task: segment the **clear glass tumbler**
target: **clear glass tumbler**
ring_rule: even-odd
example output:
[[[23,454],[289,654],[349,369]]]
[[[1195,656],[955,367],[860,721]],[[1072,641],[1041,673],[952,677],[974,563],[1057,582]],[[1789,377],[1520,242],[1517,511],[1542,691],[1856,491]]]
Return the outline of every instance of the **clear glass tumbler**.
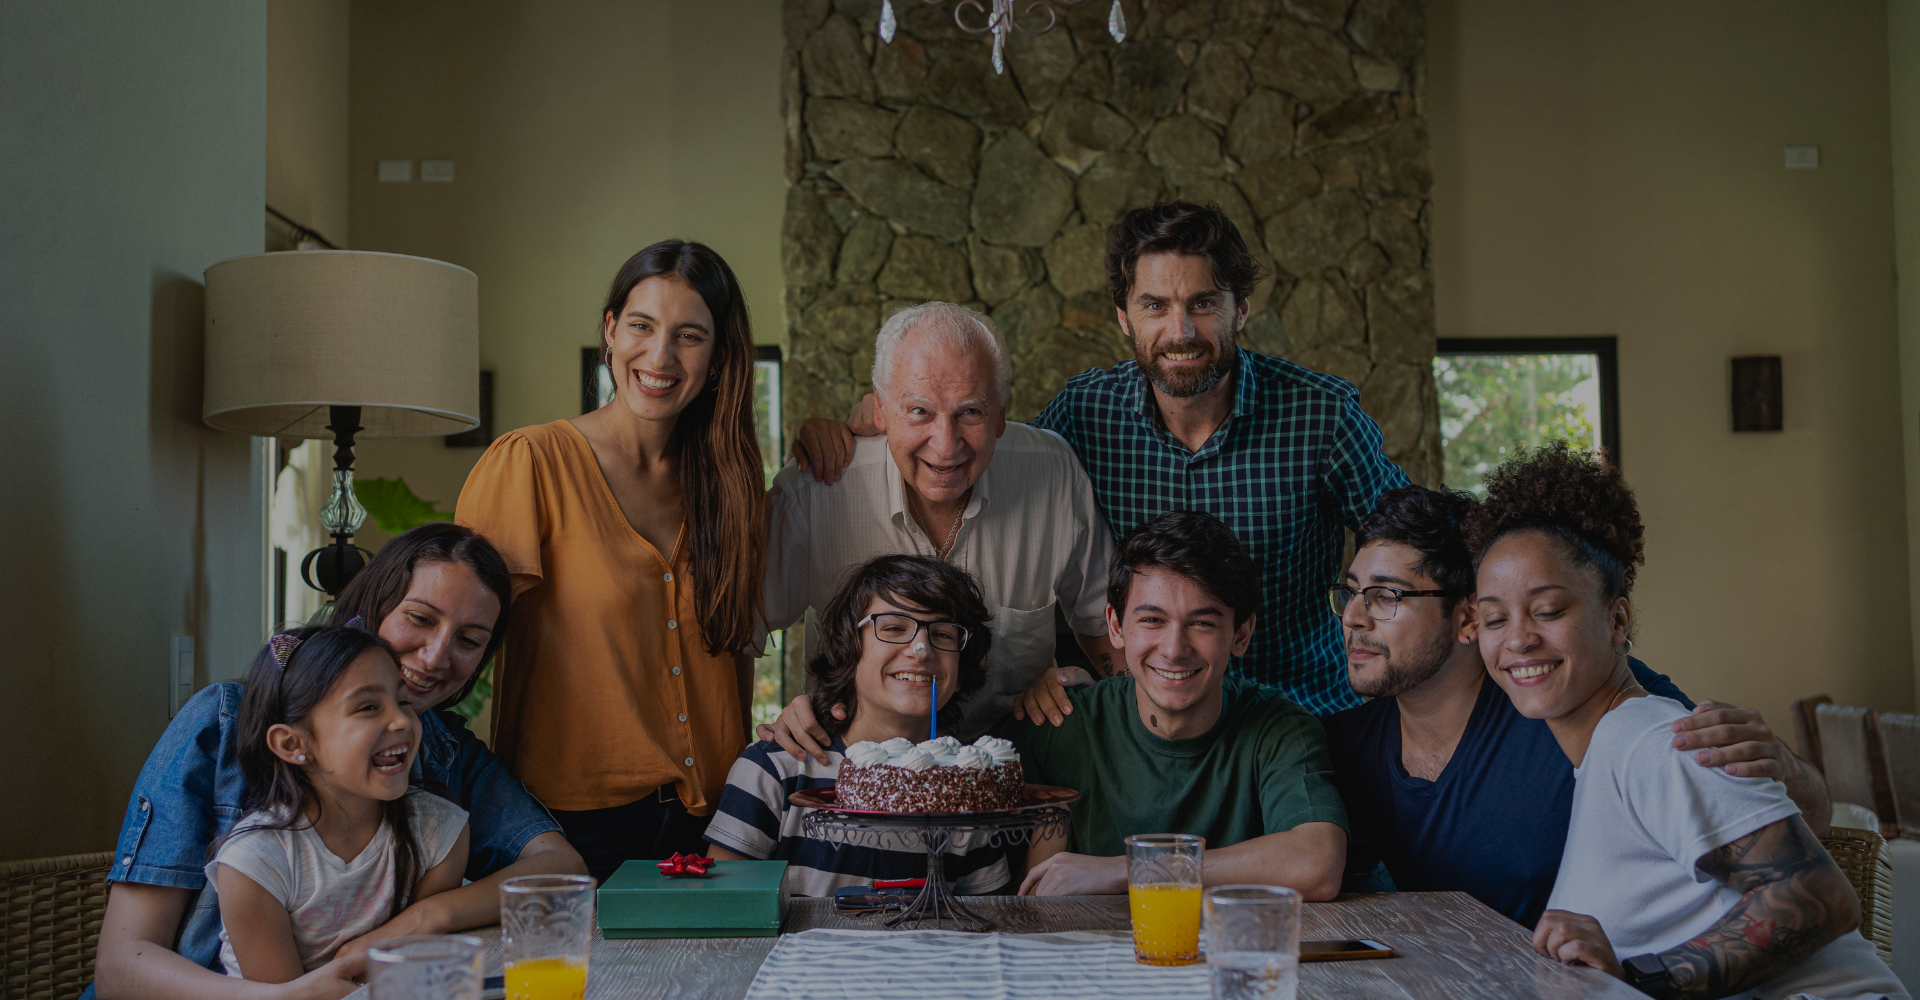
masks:
[[[1200,961],[1199,941],[1202,861],[1204,838],[1184,834],[1133,835],[1125,838],[1128,860],[1128,887],[1136,960],[1146,965],[1192,965]]]
[[[481,1000],[484,982],[484,943],[480,938],[466,935],[422,936],[384,939],[374,942],[368,950],[368,979],[370,1000]]]
[[[594,922],[594,892],[596,883],[590,876],[526,876],[507,880],[501,887],[501,923],[507,1000],[584,1000]]]
[[[1201,906],[1213,1000],[1295,1000],[1298,983],[1301,896],[1292,889],[1272,886],[1238,885],[1209,888],[1204,892]]]

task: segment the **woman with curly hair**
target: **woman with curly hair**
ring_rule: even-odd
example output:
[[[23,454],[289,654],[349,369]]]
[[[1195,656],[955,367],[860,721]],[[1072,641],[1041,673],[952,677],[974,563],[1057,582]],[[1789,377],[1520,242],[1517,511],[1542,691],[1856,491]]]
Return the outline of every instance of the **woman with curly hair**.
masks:
[[[917,742],[928,738],[930,712],[943,732],[959,725],[965,700],[985,686],[991,638],[988,609],[972,576],[943,559],[889,554],[854,568],[819,618],[819,654],[809,663],[809,696],[815,706],[845,705],[846,720],[824,710],[815,713],[832,738],[825,766],[808,755],[797,760],[773,740],[753,743],[733,764],[706,835],[712,858],[788,860],[787,893],[823,897],[841,887],[885,879],[912,879],[926,876],[924,851],[851,846],[802,835],[803,809],[790,804],[786,796],[795,791],[833,785],[849,746],[862,743]],[[976,834],[962,834],[948,846],[945,869],[960,894],[985,894],[1005,886],[1010,878],[1003,851]]]
[[[1644,553],[1643,529],[1634,494],[1614,466],[1556,443],[1506,462],[1489,480],[1487,497],[1464,525],[1476,562],[1478,642],[1489,672],[1524,716],[1544,720],[1576,771],[1571,823],[1559,873],[1533,941],[1537,951],[1558,961],[1601,969],[1656,997],[1782,997],[1806,992],[1828,1000],[1909,996],[1861,934],[1858,898],[1778,782],[1699,767],[1672,749],[1672,723],[1688,714],[1676,701],[1647,694],[1628,667],[1634,613],[1629,594]]]

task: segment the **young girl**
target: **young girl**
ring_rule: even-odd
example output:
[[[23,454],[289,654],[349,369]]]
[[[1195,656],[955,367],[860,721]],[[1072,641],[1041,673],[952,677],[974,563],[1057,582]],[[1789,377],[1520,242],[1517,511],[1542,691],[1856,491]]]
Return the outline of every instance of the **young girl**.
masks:
[[[460,885],[469,846],[465,812],[445,799],[409,787],[410,769],[422,732],[394,657],[383,639],[355,627],[308,627],[273,637],[252,663],[240,708],[238,751],[247,789],[248,812],[216,846],[205,873],[216,888],[222,921],[221,958],[228,975],[268,983],[288,982],[329,961],[342,945],[378,927],[413,901]]]
[[[1805,993],[1832,1000],[1909,996],[1857,929],[1860,917],[1856,895],[1778,782],[1697,766],[1690,755],[1673,752],[1673,723],[1689,714],[1677,702],[1645,692],[1629,669],[1633,612],[1628,596],[1643,552],[1643,527],[1632,492],[1615,468],[1558,444],[1507,462],[1489,480],[1487,497],[1464,525],[1477,565],[1475,606],[1480,650],[1488,671],[1524,717],[1542,719],[1576,770],[1569,831],[1555,884],[1534,934],[1534,947],[1549,958],[1603,970],[1656,997],[1785,997]],[[1714,628],[1696,606],[1665,609],[1680,627]]]
[[[791,806],[786,796],[795,791],[832,785],[850,742],[927,741],[936,678],[943,730],[960,719],[954,701],[984,686],[989,612],[971,575],[937,558],[896,555],[879,557],[857,568],[819,617],[819,655],[809,664],[813,704],[832,738],[826,766],[808,757],[798,760],[770,740],[752,744],[735,761],[706,834],[710,856],[723,860],[778,859],[789,861],[785,890],[790,894],[828,897],[836,888],[884,879],[921,879],[928,872],[925,852],[853,846],[802,836],[803,808]],[[954,840],[945,859],[945,873],[960,894],[984,894],[1010,881],[1003,850],[987,846],[982,835],[965,835]],[[850,709],[847,722],[836,720],[825,708],[839,703]]]

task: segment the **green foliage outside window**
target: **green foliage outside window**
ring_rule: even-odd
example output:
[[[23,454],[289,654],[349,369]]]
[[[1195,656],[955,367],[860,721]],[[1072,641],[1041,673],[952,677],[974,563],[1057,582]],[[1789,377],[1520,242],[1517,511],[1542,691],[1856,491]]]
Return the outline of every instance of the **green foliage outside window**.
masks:
[[[1544,355],[1441,355],[1434,358],[1447,486],[1484,493],[1484,476],[1519,450],[1563,439],[1576,449],[1591,450],[1598,446],[1597,360],[1592,354],[1548,354]]]

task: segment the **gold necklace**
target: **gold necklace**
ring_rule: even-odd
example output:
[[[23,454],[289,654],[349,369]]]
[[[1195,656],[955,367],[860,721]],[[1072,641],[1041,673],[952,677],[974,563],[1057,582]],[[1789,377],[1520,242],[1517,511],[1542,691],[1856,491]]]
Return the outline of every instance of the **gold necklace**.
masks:
[[[959,509],[956,514],[952,528],[945,543],[936,547],[936,557],[945,560],[952,550],[957,540],[957,534],[962,524],[966,507],[971,495],[971,487],[967,492],[963,494],[959,501]],[[909,488],[908,493],[909,503],[913,505],[918,499],[918,495]]]

